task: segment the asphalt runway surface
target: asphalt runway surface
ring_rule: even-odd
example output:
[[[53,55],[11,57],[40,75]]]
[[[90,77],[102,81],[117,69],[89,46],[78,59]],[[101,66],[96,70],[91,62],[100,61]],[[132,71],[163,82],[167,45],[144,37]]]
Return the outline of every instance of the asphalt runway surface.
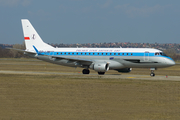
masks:
[[[93,73],[88,75],[84,75],[81,73],[75,73],[69,72],[65,73],[59,72],[39,72],[23,71],[10,71],[0,70],[0,73],[3,74],[20,74],[35,75],[68,75],[68,77],[72,77],[76,76],[76,78],[99,78],[114,79],[130,79],[145,80],[160,80],[164,81],[162,80],[176,81],[180,81],[180,76],[163,76],[157,75],[154,77],[153,77],[146,75],[135,75],[129,74],[129,75],[113,74],[107,74],[103,75],[93,74]]]

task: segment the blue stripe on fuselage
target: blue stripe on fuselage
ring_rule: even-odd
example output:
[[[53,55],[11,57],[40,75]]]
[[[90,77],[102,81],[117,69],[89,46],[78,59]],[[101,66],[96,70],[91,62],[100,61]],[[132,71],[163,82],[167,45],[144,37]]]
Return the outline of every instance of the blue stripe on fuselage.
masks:
[[[131,53],[123,52],[125,53],[113,52],[106,52],[108,53],[102,52],[42,52],[46,55],[63,55],[72,56],[76,55],[81,56],[144,56],[144,53]],[[154,53],[149,53],[149,56],[154,56]]]
[[[41,54],[55,56],[63,55],[64,56],[133,56],[138,57],[136,56],[142,57],[146,55],[144,54],[147,54],[147,56],[152,57],[163,57],[173,60],[173,59],[167,56],[157,55],[155,55],[155,53],[143,53],[145,52],[141,53],[138,52],[138,53],[133,52],[135,53],[131,52],[40,52]]]

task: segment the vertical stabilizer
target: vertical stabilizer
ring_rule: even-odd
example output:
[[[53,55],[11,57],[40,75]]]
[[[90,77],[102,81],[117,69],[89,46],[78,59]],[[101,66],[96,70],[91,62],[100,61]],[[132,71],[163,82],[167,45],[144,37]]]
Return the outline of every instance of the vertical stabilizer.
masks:
[[[23,30],[25,43],[26,47],[26,51],[28,51],[35,52],[34,47],[32,46],[34,46],[39,50],[52,50],[54,47],[51,46],[43,42],[43,41],[36,31],[32,25],[29,21],[30,20],[24,19],[22,19],[21,22],[22,22],[22,26]]]

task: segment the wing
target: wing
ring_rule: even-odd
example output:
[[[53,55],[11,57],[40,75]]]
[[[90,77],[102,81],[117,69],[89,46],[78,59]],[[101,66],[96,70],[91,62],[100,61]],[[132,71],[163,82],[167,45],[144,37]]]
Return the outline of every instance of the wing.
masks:
[[[68,60],[72,62],[77,62],[83,65],[84,64],[89,65],[93,63],[95,61],[88,59],[74,58],[70,57],[56,56],[51,56],[51,58],[54,58],[58,60],[58,59],[61,60]]]
[[[88,59],[75,58],[74,56],[74,58],[70,57],[56,56],[52,56],[54,55],[50,56],[48,55],[50,59],[55,60],[68,60],[69,64],[71,62],[73,62],[78,65],[82,66],[86,65],[90,65],[94,62],[92,60]],[[41,54],[35,46],[33,46],[35,50],[38,55],[44,55],[42,54]]]

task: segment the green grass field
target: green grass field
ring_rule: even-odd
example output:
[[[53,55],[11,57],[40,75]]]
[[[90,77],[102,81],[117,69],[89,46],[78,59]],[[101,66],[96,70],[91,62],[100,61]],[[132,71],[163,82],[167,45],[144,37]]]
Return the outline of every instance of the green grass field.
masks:
[[[98,78],[89,77],[80,78],[76,75],[72,77],[68,75],[46,75],[24,74],[0,74],[0,119],[5,120],[37,120],[41,119],[46,120],[60,119],[65,120],[65,119],[86,120],[120,120],[118,119],[127,120],[165,120],[163,119],[180,120],[180,82],[174,81],[156,81],[126,79]],[[82,69],[80,68],[71,68],[47,63],[33,59],[0,59],[0,70],[15,71],[59,72],[68,73],[81,73]],[[172,75],[179,76],[180,69],[178,65],[168,68],[160,69],[155,71],[156,75]],[[130,74],[149,75],[150,71],[147,69],[134,69]],[[115,71],[108,71],[107,74],[121,74]],[[92,69],[90,73],[96,73]]]

